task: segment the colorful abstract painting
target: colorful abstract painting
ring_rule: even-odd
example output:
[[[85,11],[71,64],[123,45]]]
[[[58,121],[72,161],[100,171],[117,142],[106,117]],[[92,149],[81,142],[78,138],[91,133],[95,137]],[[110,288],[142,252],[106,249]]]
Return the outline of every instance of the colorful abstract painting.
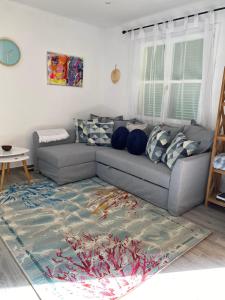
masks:
[[[82,87],[83,85],[83,59],[78,57],[48,52],[47,55],[47,64],[48,64],[47,68],[48,84],[55,85]]]
[[[167,212],[148,203],[135,196],[106,183],[98,178],[93,178],[57,187],[52,181],[35,181],[30,185],[24,184],[20,185],[16,184],[11,186],[0,194],[0,236],[42,300],[81,300],[85,299],[102,300],[115,300],[125,295],[146,280],[150,279],[154,275],[208,236],[209,231],[182,218],[170,216]],[[151,295],[151,282],[149,282],[149,295]]]

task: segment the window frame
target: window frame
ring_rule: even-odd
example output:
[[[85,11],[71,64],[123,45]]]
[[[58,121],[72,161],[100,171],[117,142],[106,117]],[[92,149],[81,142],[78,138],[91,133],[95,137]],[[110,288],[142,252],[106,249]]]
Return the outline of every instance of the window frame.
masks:
[[[186,34],[183,36],[174,36],[167,39],[166,38],[155,41],[150,41],[143,44],[141,51],[141,59],[143,60],[144,51],[148,47],[154,47],[160,45],[165,45],[164,60],[164,80],[159,80],[151,81],[149,80],[145,81],[142,77],[139,83],[143,86],[148,83],[155,82],[163,83],[164,86],[163,91],[162,108],[160,117],[149,116],[145,115],[144,108],[144,103],[142,103],[142,110],[141,108],[142,115],[145,120],[154,120],[159,123],[162,120],[169,123],[174,124],[179,124],[181,123],[185,125],[190,125],[190,120],[177,119],[169,118],[168,115],[169,111],[170,99],[171,88],[173,83],[201,83],[200,91],[199,102],[199,105],[202,97],[203,75],[202,73],[202,79],[198,79],[178,80],[173,80],[172,75],[174,59],[173,53],[174,49],[176,43],[180,43],[202,39],[203,41],[203,56],[204,54],[204,33],[202,32],[200,33]],[[142,63],[142,69],[143,67],[143,61]]]

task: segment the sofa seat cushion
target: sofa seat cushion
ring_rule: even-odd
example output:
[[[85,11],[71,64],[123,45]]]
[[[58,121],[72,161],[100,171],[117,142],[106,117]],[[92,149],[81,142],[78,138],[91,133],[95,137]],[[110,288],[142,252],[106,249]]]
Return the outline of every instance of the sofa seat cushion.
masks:
[[[68,166],[76,165],[89,162],[95,161],[96,147],[88,146],[86,144],[78,143],[71,143],[73,144],[68,144],[39,148],[37,151],[38,160],[39,159],[47,162],[53,166],[60,168]]]
[[[170,178],[171,172],[164,164],[160,163],[156,164],[152,162],[144,155],[139,156],[135,156],[129,153],[125,150],[119,150],[111,148],[107,148],[101,149],[98,148],[96,152],[96,161],[122,171],[160,186],[165,188],[169,188]]]

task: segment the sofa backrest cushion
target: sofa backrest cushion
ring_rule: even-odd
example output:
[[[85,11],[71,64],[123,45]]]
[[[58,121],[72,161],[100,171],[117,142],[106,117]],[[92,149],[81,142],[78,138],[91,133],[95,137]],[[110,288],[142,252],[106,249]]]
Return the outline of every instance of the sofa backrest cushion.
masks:
[[[135,118],[127,120],[119,119],[117,118],[119,118],[118,116],[115,120],[114,118],[114,132],[117,128],[121,127],[125,127],[129,124],[143,124],[143,122]]]
[[[198,154],[206,152],[210,150],[212,146],[213,142],[214,132],[213,130],[206,129],[206,128],[200,125],[187,125],[189,126],[185,126],[184,131],[185,137],[186,135],[187,139],[200,142],[200,144],[198,150]]]
[[[122,121],[123,119],[123,115],[117,116],[118,117],[99,116],[94,114],[90,114],[90,118],[91,120],[98,119],[98,121],[102,123],[106,123],[112,121]]]
[[[128,121],[126,120],[114,120],[114,127],[113,131],[115,132],[119,127],[126,127]]]
[[[149,136],[151,132],[154,127],[154,126],[147,123],[132,123],[128,121],[126,126],[127,128],[130,132],[136,129],[139,129],[145,132],[146,135]]]

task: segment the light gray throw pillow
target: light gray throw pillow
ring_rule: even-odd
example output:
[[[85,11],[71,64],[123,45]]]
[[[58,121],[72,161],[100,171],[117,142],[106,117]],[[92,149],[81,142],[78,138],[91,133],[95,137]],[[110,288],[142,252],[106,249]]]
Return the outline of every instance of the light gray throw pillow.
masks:
[[[187,125],[189,126],[185,126],[184,131],[185,136],[189,139],[191,140],[200,142],[200,144],[198,150],[198,154],[206,152],[210,150],[212,146],[213,142],[214,132],[213,130],[210,130],[200,125]]]

